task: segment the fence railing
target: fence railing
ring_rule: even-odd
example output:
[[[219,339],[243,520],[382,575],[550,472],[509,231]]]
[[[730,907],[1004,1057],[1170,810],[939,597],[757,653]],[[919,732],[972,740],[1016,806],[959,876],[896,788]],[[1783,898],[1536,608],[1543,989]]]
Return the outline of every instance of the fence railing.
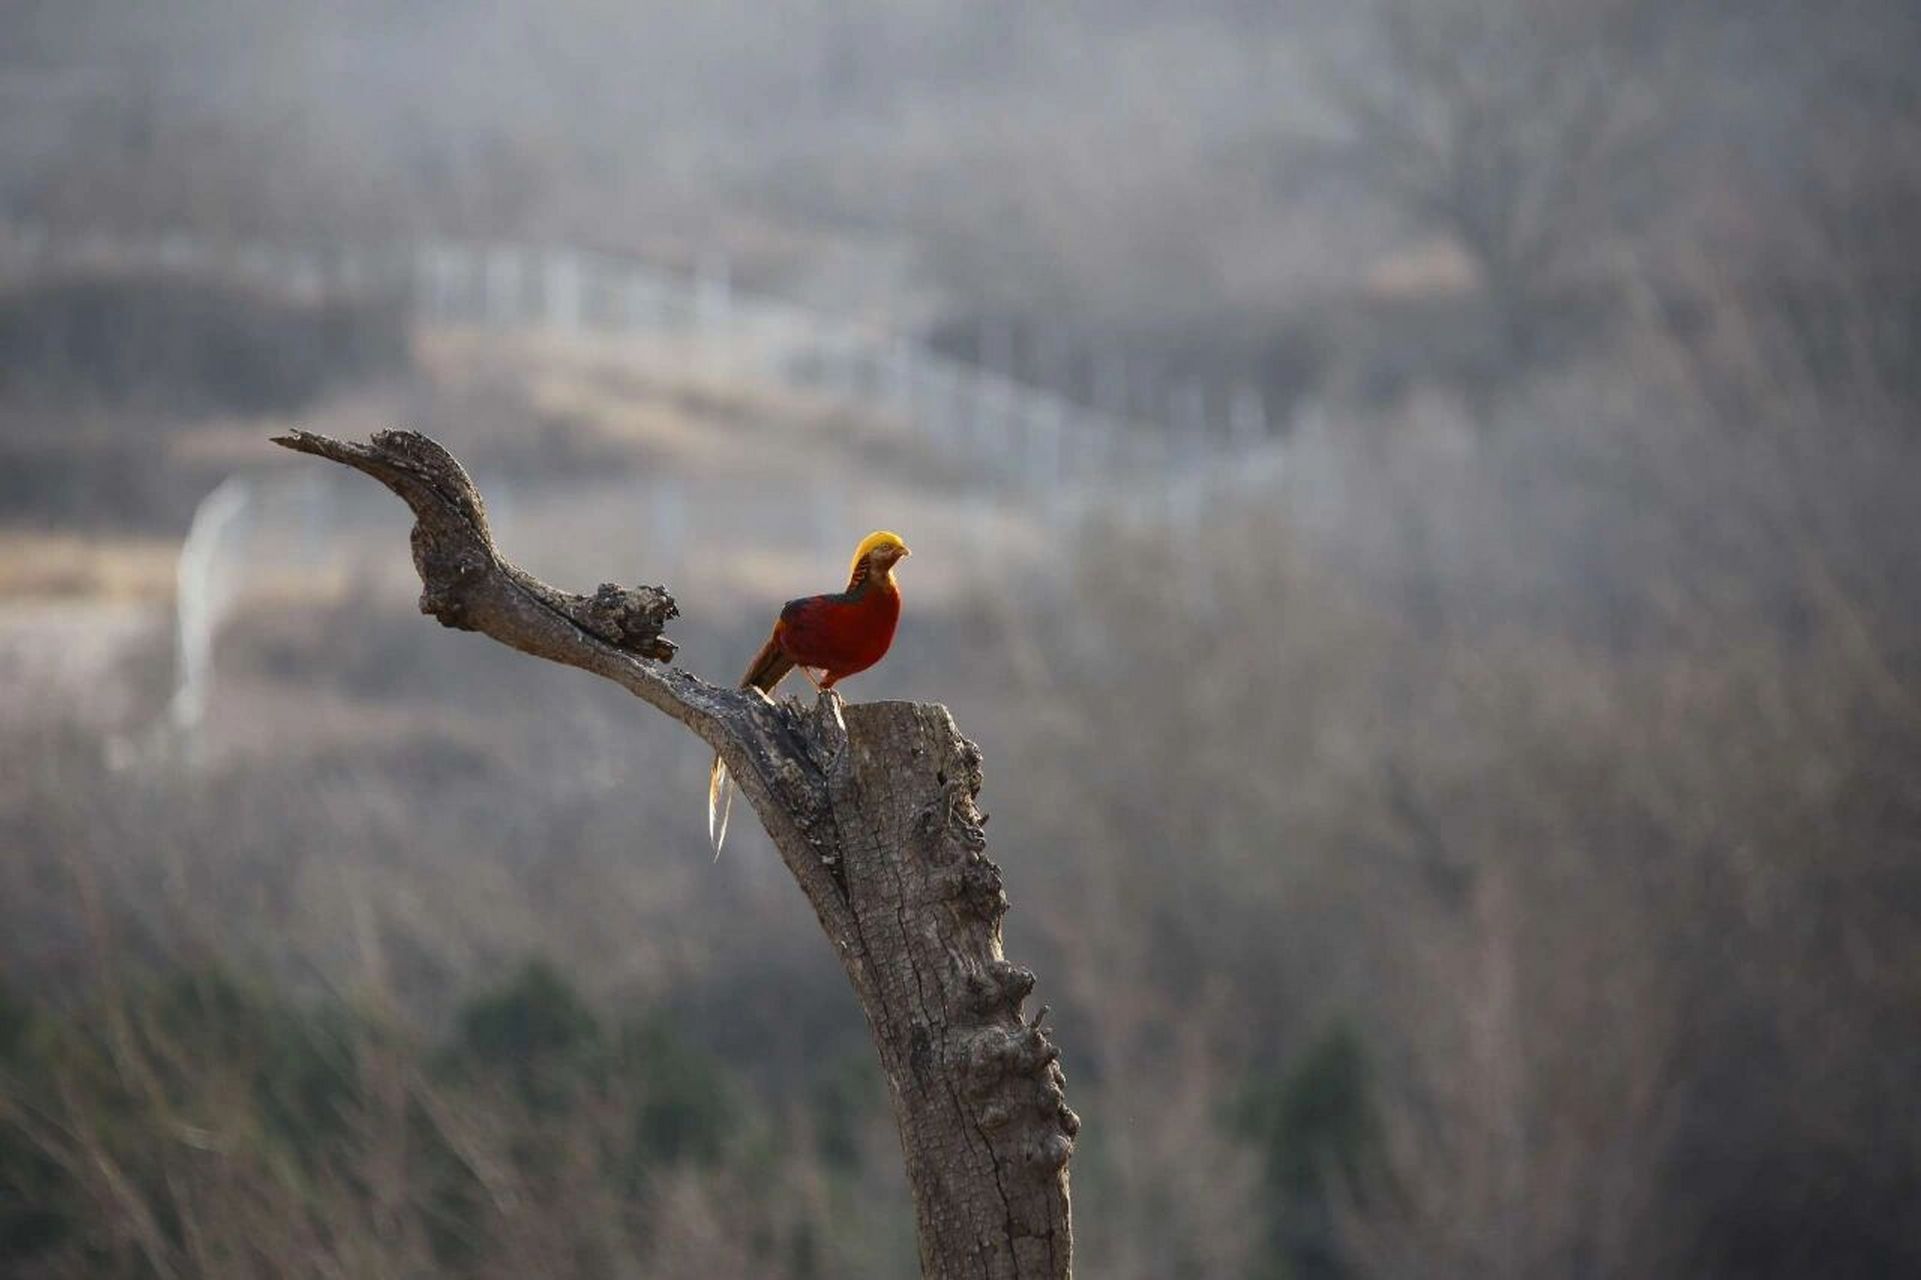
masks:
[[[271,244],[176,234],[57,233],[41,226],[0,228],[0,276],[78,269],[162,269],[220,276],[300,299],[386,296],[408,307],[421,324],[561,333],[645,334],[686,339],[691,356],[717,372],[736,370],[892,413],[929,447],[962,462],[979,483],[1027,501],[1051,520],[1072,519],[1094,505],[1156,518],[1179,517],[1197,491],[1240,484],[1265,470],[1246,466],[1249,456],[1275,453],[1279,446],[1262,396],[1249,386],[1209,398],[1197,384],[1177,387],[1167,397],[1166,421],[1148,422],[1099,409],[936,351],[909,334],[737,288],[723,259],[709,258],[699,270],[679,271],[620,255],[568,248],[435,240],[416,244]]]

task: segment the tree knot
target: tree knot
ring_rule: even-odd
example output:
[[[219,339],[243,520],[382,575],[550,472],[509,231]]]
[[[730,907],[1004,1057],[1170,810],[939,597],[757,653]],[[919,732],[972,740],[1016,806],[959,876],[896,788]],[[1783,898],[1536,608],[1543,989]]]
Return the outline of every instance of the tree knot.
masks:
[[[642,585],[627,589],[611,583],[602,583],[592,596],[579,601],[568,611],[578,626],[617,648],[662,661],[671,661],[678,647],[660,634],[667,622],[679,615],[677,604],[664,587]]]
[[[979,854],[972,854],[951,877],[951,893],[961,907],[977,917],[991,923],[999,920],[1009,908],[1000,870],[992,860]]]
[[[1063,1131],[1046,1134],[1031,1142],[1024,1148],[1023,1153],[1028,1162],[1049,1175],[1066,1166],[1073,1153],[1075,1141]]]
[[[1042,1077],[1059,1057],[1060,1051],[1036,1025],[1021,1024],[1011,1031],[996,1025],[984,1028],[973,1037],[967,1067],[970,1086],[977,1096],[985,1095],[1011,1077]]]
[[[1004,1011],[1017,1016],[1022,1003],[1035,986],[1036,978],[1031,970],[1004,960],[994,960],[982,969],[969,970],[964,979],[965,994],[970,1007],[976,1014],[985,1015]]]

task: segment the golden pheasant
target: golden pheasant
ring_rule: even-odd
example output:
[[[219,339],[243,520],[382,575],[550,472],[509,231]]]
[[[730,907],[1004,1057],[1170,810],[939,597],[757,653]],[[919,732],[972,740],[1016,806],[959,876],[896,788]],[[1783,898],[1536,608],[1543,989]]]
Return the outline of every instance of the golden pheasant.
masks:
[[[850,566],[848,586],[841,592],[789,600],[782,608],[768,638],[741,679],[740,686],[770,694],[789,672],[797,668],[821,691],[829,690],[841,679],[872,667],[888,652],[899,616],[902,598],[892,572],[897,563],[912,553],[896,534],[882,530],[870,534],[857,546]],[[717,860],[726,834],[733,787],[724,762],[717,755],[711,768],[708,807],[710,837]]]

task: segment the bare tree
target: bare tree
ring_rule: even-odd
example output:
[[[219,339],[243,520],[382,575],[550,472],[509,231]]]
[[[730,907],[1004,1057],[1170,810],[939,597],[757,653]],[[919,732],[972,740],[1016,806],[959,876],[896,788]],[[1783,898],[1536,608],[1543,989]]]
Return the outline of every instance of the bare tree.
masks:
[[[1510,354],[1522,352],[1529,309],[1548,280],[1620,225],[1652,171],[1651,147],[1662,106],[1655,73],[1663,46],[1662,7],[1643,0],[1380,0],[1371,7],[1374,61],[1364,72],[1328,82],[1361,176],[1412,219],[1446,234],[1473,263]]]
[[[923,1274],[931,1280],[1058,1280],[1072,1273],[1067,1167],[1080,1121],[1065,1103],[1057,1050],[1042,1025],[1045,1009],[1029,1020],[1020,1012],[1036,978],[1003,958],[999,923],[1008,906],[998,867],[986,857],[977,797],[982,759],[942,706],[892,702],[846,706],[831,692],[809,708],[710,683],[666,666],[676,647],[660,633],[678,609],[664,588],[601,586],[591,598],[558,591],[505,561],[494,547],[481,497],[456,458],[423,434],[379,432],[368,446],[297,431],[275,442],[365,471],[399,495],[417,516],[411,543],[423,590],[419,607],[447,626],[476,631],[523,652],[601,675],[688,727],[723,757],[825,929],[869,1022],[891,1094],[917,1214]]]

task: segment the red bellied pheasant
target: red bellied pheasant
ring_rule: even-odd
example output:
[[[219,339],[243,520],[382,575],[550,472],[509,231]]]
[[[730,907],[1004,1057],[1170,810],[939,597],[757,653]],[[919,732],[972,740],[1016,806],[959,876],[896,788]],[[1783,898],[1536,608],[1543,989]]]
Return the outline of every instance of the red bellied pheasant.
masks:
[[[821,692],[832,688],[839,680],[872,667],[889,651],[902,601],[892,569],[911,552],[896,534],[883,530],[869,534],[857,547],[852,560],[848,585],[842,592],[789,600],[783,607],[768,638],[748,668],[739,685],[770,694],[787,674],[798,667]],[[711,770],[708,808],[710,836],[717,859],[726,834],[733,787],[725,765],[717,754]]]

